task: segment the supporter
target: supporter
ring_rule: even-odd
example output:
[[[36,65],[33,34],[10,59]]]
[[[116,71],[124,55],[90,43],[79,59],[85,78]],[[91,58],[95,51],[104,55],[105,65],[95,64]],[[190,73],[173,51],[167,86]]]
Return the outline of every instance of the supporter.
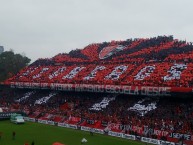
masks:
[[[14,130],[12,133],[12,140],[15,140],[16,132]]]
[[[36,142],[32,141],[31,145],[35,145],[35,143]]]
[[[2,134],[4,133],[0,132],[0,141],[2,137]]]
[[[160,130],[171,132],[176,132],[190,134],[193,132],[192,128],[193,124],[191,120],[193,108],[192,106],[193,104],[191,98],[173,98],[167,97],[167,99],[163,98],[159,98],[141,97],[127,97],[124,95],[119,95],[115,100],[111,99],[112,95],[105,94],[99,97],[99,95],[94,93],[89,94],[85,93],[73,93],[67,94],[60,92],[50,98],[47,102],[40,104],[35,104],[36,100],[40,100],[40,98],[44,98],[45,96],[49,96],[49,94],[53,94],[53,92],[41,91],[30,93],[26,91],[22,90],[15,90],[15,92],[9,92],[10,94],[14,94],[19,96],[24,95],[31,95],[25,100],[15,103],[16,99],[6,93],[7,97],[1,97],[0,100],[4,106],[3,108],[7,107],[11,111],[24,110],[26,114],[33,118],[38,118],[53,121],[59,121],[57,122],[67,121],[73,123],[80,123],[85,120],[90,120],[86,123],[95,126],[98,121],[98,126],[102,127],[102,123],[106,122],[106,124],[111,123],[126,125],[138,126],[141,127],[146,126]],[[142,112],[132,109],[128,109],[136,105],[137,103],[138,107],[148,106],[153,103],[151,102],[156,102],[155,105],[157,107],[151,110],[149,106],[149,109],[141,114]],[[105,97],[109,97],[110,102],[106,104],[106,108],[100,108],[100,102],[104,105],[104,101],[103,103]],[[100,109],[91,109],[94,104]],[[4,103],[5,100],[9,100],[9,104]],[[13,132],[13,140],[15,136]],[[31,107],[27,104],[32,104]]]

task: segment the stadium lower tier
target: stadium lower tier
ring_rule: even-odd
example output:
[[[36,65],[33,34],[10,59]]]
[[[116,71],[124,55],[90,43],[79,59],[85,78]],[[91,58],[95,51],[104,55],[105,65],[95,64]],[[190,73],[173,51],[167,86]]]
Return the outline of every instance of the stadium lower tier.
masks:
[[[52,121],[54,122],[74,125],[100,129],[106,132],[114,132],[147,137],[177,142],[181,138],[187,141],[191,141],[193,138],[193,97],[184,95],[182,96],[156,97],[123,95],[103,93],[69,92],[42,90],[16,89],[4,89],[0,91],[0,108],[5,112],[24,111],[29,118],[33,118],[39,121]]]

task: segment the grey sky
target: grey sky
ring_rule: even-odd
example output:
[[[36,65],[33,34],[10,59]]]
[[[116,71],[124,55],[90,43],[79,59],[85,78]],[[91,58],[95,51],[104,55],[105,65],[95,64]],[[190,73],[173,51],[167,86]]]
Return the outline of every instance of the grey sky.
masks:
[[[64,52],[68,52],[73,49],[82,48],[91,43],[115,40],[124,40],[129,38],[150,37],[161,35],[172,35],[176,38],[193,42],[193,0],[0,0],[0,45],[4,46],[6,50],[12,49],[17,53],[23,53],[33,61],[39,58],[53,57],[56,54]]]

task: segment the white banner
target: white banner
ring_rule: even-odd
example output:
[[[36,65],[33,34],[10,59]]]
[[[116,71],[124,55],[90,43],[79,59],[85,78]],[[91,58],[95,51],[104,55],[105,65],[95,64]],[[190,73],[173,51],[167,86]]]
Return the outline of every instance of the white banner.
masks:
[[[25,122],[26,121],[35,122],[35,118],[24,117]]]
[[[77,129],[77,125],[68,124],[67,127],[67,128],[76,129]]]
[[[77,129],[77,125],[68,124],[64,123],[58,123],[58,126],[61,127],[69,128],[73,129]]]
[[[38,119],[38,123],[45,124],[47,124],[47,120],[44,120]]]
[[[123,138],[131,140],[136,140],[136,137],[134,135],[124,134],[123,133]]]
[[[86,131],[90,131],[91,128],[89,127],[81,126],[81,130]]]
[[[154,139],[143,137],[142,136],[141,141],[144,142],[158,145],[175,145],[175,143],[171,142],[165,141]]]
[[[58,123],[58,126],[61,127],[66,127],[67,129],[67,124],[65,123]]]
[[[104,130],[100,129],[98,129],[94,128],[94,131],[95,133],[104,134]]]
[[[81,126],[81,130],[86,131],[91,131],[95,133],[104,134],[104,130],[100,129],[87,127],[83,126]]]
[[[55,122],[53,121],[47,121],[47,124],[51,125],[55,125]]]
[[[113,132],[114,131],[110,131],[109,130],[108,135],[113,136],[119,137],[123,138],[123,133]]]

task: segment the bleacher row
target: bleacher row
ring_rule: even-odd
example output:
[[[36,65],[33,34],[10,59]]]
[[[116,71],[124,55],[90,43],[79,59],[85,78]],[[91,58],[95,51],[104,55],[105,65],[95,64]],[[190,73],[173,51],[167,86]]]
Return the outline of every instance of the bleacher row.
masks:
[[[177,87],[193,87],[193,75],[192,77],[193,69],[193,63],[186,64],[180,63],[171,63],[161,62],[163,63],[143,64],[141,66],[124,64],[120,65],[110,65],[97,66],[93,65],[81,66],[75,66],[75,65],[67,67],[65,66],[57,67],[59,66],[48,66],[30,67],[20,72],[20,73],[7,81],[12,82],[23,82],[44,83],[50,83],[73,84],[96,84],[103,85],[101,84],[118,85],[123,85],[146,86],[157,86],[162,87],[160,86]]]
[[[149,97],[131,96],[107,94],[90,93],[62,92],[55,92],[44,90],[11,90],[13,91],[1,93],[0,104],[4,111],[24,111],[30,118],[34,118],[42,120],[46,120],[63,123],[74,124],[81,126],[103,129],[119,132],[123,132],[134,133],[122,127],[124,126],[136,126],[142,128],[147,127],[162,131],[173,132],[192,135],[193,131],[193,119],[192,121],[193,113],[193,102],[191,97]]]
[[[24,69],[19,73],[6,81],[7,85],[13,82],[28,82],[41,83],[82,84],[102,84],[117,85],[150,86],[187,87],[193,87],[193,47],[192,43],[189,43],[175,39],[171,36],[158,36],[158,37],[147,39],[129,39],[125,41],[116,41],[93,44],[89,45],[83,49],[72,50],[69,54],[59,54],[52,58],[48,59],[40,59]]]
[[[167,90],[160,88],[160,92],[166,92],[166,95],[161,95],[157,91],[158,87],[173,87],[176,92],[181,92],[180,88],[187,89],[192,93],[193,83],[193,47],[192,43],[175,39],[171,36],[159,36],[154,38],[142,39],[130,39],[123,41],[115,41],[91,44],[82,49],[73,50],[67,54],[60,54],[48,59],[39,59],[27,67],[22,70],[16,75],[5,81],[5,84],[18,85],[20,89],[15,88],[7,91],[1,93],[0,104],[4,111],[24,111],[28,117],[38,120],[43,120],[101,129],[107,132],[112,131],[119,133],[129,134],[161,139],[166,140],[171,139],[178,139],[183,136],[185,139],[193,142],[193,106],[193,101],[191,97],[186,95],[178,97],[178,96],[173,97],[172,94],[167,95]],[[79,89],[72,86],[67,92],[63,91],[57,91],[57,89],[49,90],[50,88],[46,87],[41,89],[36,89],[40,86],[39,83],[46,84],[59,84],[59,88],[63,84],[70,85],[72,84],[95,85],[100,87],[100,85],[129,86],[126,91],[133,90],[126,95],[116,91],[109,94],[103,90],[99,93],[93,93],[83,92],[77,92],[71,89],[72,88]],[[139,86],[149,86],[149,94],[142,93],[138,93]],[[30,90],[21,86],[25,83],[29,87],[33,82],[35,87]],[[115,90],[121,88],[115,87]],[[140,95],[148,95],[146,97]],[[92,89],[95,90],[94,86]],[[135,96],[130,95],[135,94]]]

